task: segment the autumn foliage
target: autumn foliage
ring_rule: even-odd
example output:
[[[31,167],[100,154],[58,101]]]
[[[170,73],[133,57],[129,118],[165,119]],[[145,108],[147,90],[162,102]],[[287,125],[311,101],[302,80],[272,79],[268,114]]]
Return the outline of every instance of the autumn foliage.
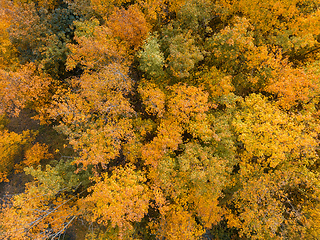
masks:
[[[223,0],[149,0],[145,1],[111,0],[44,0],[0,0],[0,182],[9,193],[1,192],[0,239],[59,239],[73,235],[78,239],[164,239],[168,240],[221,239],[320,239],[320,126],[320,2],[315,0],[241,0],[237,1]],[[10,190],[18,175],[25,183],[16,191]],[[27,112],[33,116],[24,118]],[[85,230],[77,232],[79,226]]]

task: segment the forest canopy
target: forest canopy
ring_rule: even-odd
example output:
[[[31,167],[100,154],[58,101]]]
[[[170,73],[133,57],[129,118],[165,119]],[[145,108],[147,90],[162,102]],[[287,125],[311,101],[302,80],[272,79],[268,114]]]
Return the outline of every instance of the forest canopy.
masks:
[[[166,0],[0,0],[0,190],[1,196],[0,239],[106,239],[164,239],[169,240],[218,239],[320,239],[320,229],[320,5],[320,0]],[[19,176],[23,181],[14,181]]]

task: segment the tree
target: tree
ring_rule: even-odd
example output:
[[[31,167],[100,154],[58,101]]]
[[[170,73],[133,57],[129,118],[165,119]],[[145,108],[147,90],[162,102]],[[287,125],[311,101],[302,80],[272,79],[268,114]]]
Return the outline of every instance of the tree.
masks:
[[[319,122],[320,118],[319,69],[319,2],[312,0],[274,1],[186,0],[116,0],[6,1],[0,1],[0,138],[0,156],[3,180],[15,168],[27,165],[25,172],[34,176],[34,181],[27,183],[25,190],[9,199],[1,199],[4,203],[0,218],[0,237],[6,239],[35,239],[58,238],[76,219],[80,219],[90,229],[84,238],[89,239],[281,239],[316,239],[320,234],[319,223],[320,195]],[[44,133],[35,140],[36,144],[26,146],[31,132],[15,133],[6,130],[5,125],[24,108],[36,111],[40,120],[51,124],[40,130],[53,127],[68,142],[65,146],[73,153],[55,161],[50,153],[55,146],[39,144],[47,141]],[[14,159],[21,153],[21,164],[14,167]]]
[[[110,16],[107,21],[107,25],[111,30],[115,38],[119,38],[127,44],[128,48],[132,48],[136,49],[140,47],[146,38],[149,31],[148,25],[143,14],[137,5],[130,5],[127,10],[123,9],[118,9],[116,8]]]
[[[66,229],[72,222],[81,213],[76,203],[79,197],[77,191],[81,184],[81,178],[72,172],[76,169],[68,163],[62,161],[54,167],[47,165],[45,170],[41,170],[41,166],[36,169],[31,167],[25,169],[26,173],[30,174],[34,177],[35,181],[27,184],[25,192],[17,195],[5,202],[2,208],[1,215],[1,229],[0,234],[3,239],[40,239],[55,238],[63,234]]]
[[[165,99],[166,97],[164,93],[156,85],[151,83],[146,83],[148,84],[141,84],[140,88],[138,90],[141,97],[147,113],[151,115],[156,115],[160,117],[162,117],[165,111]]]
[[[8,12],[16,10],[13,4],[8,1],[1,0],[0,3],[1,10],[0,11],[0,65],[0,69],[13,69],[18,65],[17,50],[14,46],[10,40],[8,30],[11,24],[12,24],[13,18],[11,14],[8,14]]]
[[[80,67],[86,71],[92,70],[96,70],[108,64],[113,63],[124,63],[125,66],[131,60],[127,58],[127,49],[116,39],[112,37],[111,30],[105,26],[98,26],[94,27],[93,36],[88,35],[88,37],[79,34],[83,27],[78,24],[79,28],[78,33],[76,29],[76,35],[75,39],[79,44],[69,44],[67,45],[70,50],[66,64],[66,68],[69,72],[77,67]],[[90,22],[86,23],[90,26]],[[94,25],[98,24],[95,21]]]
[[[181,28],[191,30],[194,34],[198,34],[202,36],[210,31],[209,28],[209,22],[211,21],[213,12],[213,8],[214,6],[212,2],[210,1],[204,0],[200,0],[202,1],[184,1],[184,3],[181,7],[177,12],[177,17],[176,19],[179,24]]]
[[[155,36],[148,36],[146,40],[145,40],[141,50],[139,51],[137,55],[139,59],[139,64],[140,62],[139,68],[144,72],[150,77],[154,77],[155,78],[160,77],[165,74],[164,73],[163,69],[164,65],[164,54],[161,52],[158,38],[155,34]]]
[[[101,0],[93,0],[91,3],[92,7],[96,12],[102,16],[105,16],[111,14],[112,11],[117,7],[121,7],[122,4],[125,4],[130,1],[126,0],[120,0],[106,1],[108,2]]]
[[[190,240],[193,239],[200,239],[200,238],[204,231],[196,222],[189,212],[184,210],[182,206],[172,206],[170,210],[160,221],[157,233],[157,237],[162,238],[173,240],[181,239],[181,238]]]
[[[24,146],[25,145],[31,142],[33,138],[33,134],[29,131],[25,131],[20,134],[18,134],[14,132],[10,132],[7,130],[1,130],[0,133],[0,148],[1,152],[0,159],[1,164],[0,171],[0,182],[6,181],[10,181],[6,178],[10,174],[14,167],[16,158],[21,157],[23,148]]]
[[[292,68],[288,62],[284,61],[278,69],[274,69],[270,83],[266,86],[265,90],[270,93],[275,94],[277,97],[279,106],[285,109],[288,109],[295,106],[299,104],[303,105],[309,102],[317,96],[319,95],[319,86],[318,77],[311,71],[307,69],[299,68]]]
[[[220,10],[218,12],[221,18],[225,20],[239,13],[251,21],[255,29],[255,36],[258,42],[279,46],[285,53],[289,54],[294,58],[299,58],[313,53],[313,50],[318,51],[318,44],[317,37],[319,33],[317,29],[317,25],[318,13],[317,9],[320,4],[316,1],[273,1],[273,0],[265,2],[253,1],[241,1],[233,2],[226,0],[217,1],[217,5]]]
[[[146,179],[143,173],[139,171],[136,171],[132,165],[125,166],[114,169],[111,176],[108,176],[108,172],[104,174],[102,179],[96,179],[96,184],[92,186],[89,190],[91,194],[83,200],[84,204],[91,206],[86,208],[89,212],[89,221],[96,221],[107,226],[110,225],[114,228],[118,228],[119,238],[124,238],[130,236],[134,230],[133,227],[133,223],[141,221],[148,212],[149,200],[149,188],[145,185]]]
[[[37,142],[30,148],[26,150],[24,156],[26,157],[25,158],[20,164],[20,166],[15,166],[16,170],[17,169],[21,166],[22,170],[25,167],[36,167],[40,165],[40,161],[43,160],[51,159],[53,158],[53,154],[49,153],[48,146],[45,144],[41,144]]]
[[[253,94],[246,98],[243,104],[244,108],[237,116],[233,124],[238,135],[238,140],[244,145],[239,154],[240,160],[239,165],[240,169],[236,177],[239,189],[235,192],[234,199],[238,213],[239,223],[230,225],[241,229],[240,233],[254,239],[265,239],[266,237],[283,239],[284,238],[302,236],[306,238],[314,237],[314,232],[310,231],[317,222],[316,218],[307,217],[303,209],[309,204],[313,205],[317,202],[319,185],[317,180],[318,172],[312,172],[309,166],[318,161],[318,155],[316,151],[318,144],[317,136],[319,128],[315,127],[316,121],[308,114],[288,114],[280,110],[260,95]]]
[[[171,25],[169,25],[164,33],[165,35],[162,40],[164,44],[165,50],[165,55],[167,55],[166,59],[166,63],[168,67],[169,73],[178,78],[184,78],[189,76],[189,71],[193,69],[197,63],[203,59],[203,55],[200,49],[196,46],[194,37],[191,35],[191,31],[182,31],[180,28],[176,29]]]
[[[33,61],[43,72],[48,73],[54,78],[65,77],[65,63],[68,50],[66,45],[70,40],[73,35],[72,24],[75,19],[75,17],[68,8],[62,7],[50,10],[39,7],[33,3],[28,4],[16,4],[15,8],[10,11],[6,11],[6,14],[12,19],[7,30],[11,44],[17,49],[17,55],[21,63],[26,64]],[[52,3],[57,4],[57,1],[52,1]]]
[[[49,94],[49,87],[53,80],[48,76],[44,74],[39,76],[37,73],[38,72],[36,66],[33,64],[29,64],[22,66],[19,70],[14,72],[10,71],[8,72],[0,69],[0,97],[1,101],[0,106],[0,114],[8,113],[10,115],[18,116],[21,109],[32,102],[35,106],[44,101]]]
[[[133,138],[132,127],[132,122],[127,116],[133,116],[134,112],[127,97],[131,89],[131,80],[127,75],[128,68],[118,64],[111,64],[106,66],[99,72],[85,73],[78,79],[74,79],[74,85],[79,87],[78,93],[71,91],[63,90],[55,96],[54,104],[50,113],[53,119],[60,119],[59,130],[69,137],[70,143],[79,154],[80,158],[76,162],[84,166],[101,164],[106,168],[109,162],[120,156],[120,152],[125,141],[127,141]]]

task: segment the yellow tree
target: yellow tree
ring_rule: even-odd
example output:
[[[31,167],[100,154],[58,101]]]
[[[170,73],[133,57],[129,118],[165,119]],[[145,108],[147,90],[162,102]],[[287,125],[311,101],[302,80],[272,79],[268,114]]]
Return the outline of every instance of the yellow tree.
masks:
[[[73,85],[79,87],[78,93],[70,91],[62,91],[56,95],[52,110],[50,112],[52,118],[61,120],[58,129],[69,137],[70,143],[79,154],[80,158],[76,162],[84,166],[101,164],[105,168],[109,162],[120,156],[120,151],[125,141],[133,139],[132,122],[130,118],[134,113],[128,98],[127,97],[131,89],[131,80],[127,75],[127,68],[117,64],[111,64],[98,71],[100,72],[85,73],[78,79],[73,79]]]
[[[247,1],[239,1],[235,2],[227,0],[220,0],[216,3],[217,5],[218,13],[224,21],[229,17],[233,17],[239,13],[243,16],[249,19],[255,29],[255,36],[259,42],[280,46],[284,52],[289,54],[295,57],[304,59],[308,55],[313,54],[318,48],[317,36],[319,35],[318,20],[320,15],[318,9],[319,3],[316,1],[297,1],[299,0],[289,1],[285,0],[281,1],[272,0],[263,2],[255,0],[249,2]]]
[[[81,184],[79,177],[72,172],[76,169],[67,162],[62,161],[54,167],[47,165],[44,171],[40,167],[36,169],[32,168],[25,168],[26,173],[32,175],[35,181],[26,184],[25,192],[16,195],[4,202],[1,212],[1,218],[0,222],[1,228],[0,233],[2,239],[39,239],[56,238],[63,234],[67,228],[80,213],[76,203],[79,197],[77,191]]]
[[[188,239],[198,239],[205,230],[214,226],[223,218],[224,208],[219,205],[219,199],[224,196],[222,191],[229,182],[228,177],[231,171],[232,161],[230,156],[230,160],[224,159],[225,153],[221,153],[218,149],[220,145],[220,137],[215,133],[214,118],[208,111],[214,106],[208,101],[209,94],[199,87],[177,84],[167,88],[167,90],[161,90],[154,84],[142,84],[140,91],[147,113],[158,116],[159,122],[155,137],[142,147],[141,158],[148,167],[148,175],[150,187],[153,191],[152,197],[155,201],[155,207],[160,213],[159,218],[152,221],[150,227],[153,233],[160,237],[165,237],[169,239],[177,239],[182,236]],[[165,106],[159,104],[161,99]],[[158,93],[152,95],[148,92]],[[162,114],[158,115],[160,110]],[[160,97],[162,95],[167,98]]]
[[[318,220],[315,215],[310,216],[307,210],[310,206],[318,205],[319,190],[318,171],[313,171],[312,166],[319,160],[317,149],[319,143],[317,138],[319,131],[317,124],[311,113],[305,112],[296,114],[283,112],[276,106],[260,95],[251,94],[243,103],[243,107],[236,117],[233,123],[241,147],[239,151],[239,170],[235,178],[236,190],[233,199],[237,212],[234,217],[229,218],[229,225],[240,229],[240,234],[255,239],[263,239],[267,238],[282,239],[301,237],[308,239],[316,236],[320,233],[313,231]]]
[[[162,117],[165,111],[165,103],[166,97],[164,92],[154,84],[152,83],[144,83],[146,84],[141,83],[138,90],[140,95],[142,99],[143,104],[144,104],[146,112],[151,115],[156,115],[154,116]]]
[[[13,16],[9,13],[16,10],[14,5],[9,1],[0,0],[0,5],[0,57],[0,69],[14,69],[19,63],[17,56],[17,50],[12,43],[9,38],[9,35],[8,30],[11,25],[13,20]]]
[[[24,146],[29,143],[33,140],[33,136],[32,132],[28,131],[24,131],[23,133],[19,134],[18,134],[14,132],[10,132],[7,130],[0,130],[0,153],[1,151],[0,160],[1,164],[0,171],[0,182],[5,181],[9,181],[6,177],[10,174],[14,167],[15,163],[17,157],[21,157]]]
[[[162,238],[173,240],[177,240],[182,238],[187,240],[196,239],[201,239],[201,236],[204,232],[200,225],[196,222],[192,215],[182,207],[178,205],[172,205],[166,215],[162,216],[159,225],[157,226],[157,230],[154,231],[157,237]]]
[[[114,37],[110,29],[105,26],[98,26],[98,20],[76,23],[77,28],[75,33],[78,44],[72,44],[68,45],[71,52],[68,57],[67,66],[67,70],[74,70],[77,66],[85,70],[80,77],[69,79],[70,89],[57,92],[50,115],[54,119],[60,120],[59,130],[69,137],[70,143],[79,154],[79,158],[76,162],[84,166],[101,164],[105,169],[110,161],[120,157],[120,151],[125,143],[133,138],[132,123],[130,117],[135,113],[129,101],[128,96],[131,92],[133,83],[131,79],[128,75],[129,70],[128,65],[130,61],[126,48],[119,40]]]
[[[137,171],[133,165],[128,165],[125,167],[120,167],[113,170],[110,177],[108,173],[103,174],[102,178],[94,180],[97,182],[88,190],[92,193],[82,200],[88,215],[88,221],[97,222],[106,226],[110,225],[117,230],[119,238],[122,239],[130,238],[134,231],[133,224],[135,222],[140,222],[148,212],[150,196],[148,187],[145,183],[147,179],[141,171]]]

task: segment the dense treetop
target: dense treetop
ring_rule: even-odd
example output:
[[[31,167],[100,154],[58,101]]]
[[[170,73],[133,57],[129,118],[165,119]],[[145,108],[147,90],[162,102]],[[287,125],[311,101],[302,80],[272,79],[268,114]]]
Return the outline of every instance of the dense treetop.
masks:
[[[238,0],[133,0],[0,0],[0,182],[7,182],[22,171],[28,181],[20,192],[9,195],[1,192],[0,239],[59,239],[81,223],[88,230],[83,235],[77,234],[77,239],[320,239],[320,161],[319,156],[320,122],[320,0]],[[27,110],[38,123],[35,127],[16,131],[11,128],[12,122]]]

